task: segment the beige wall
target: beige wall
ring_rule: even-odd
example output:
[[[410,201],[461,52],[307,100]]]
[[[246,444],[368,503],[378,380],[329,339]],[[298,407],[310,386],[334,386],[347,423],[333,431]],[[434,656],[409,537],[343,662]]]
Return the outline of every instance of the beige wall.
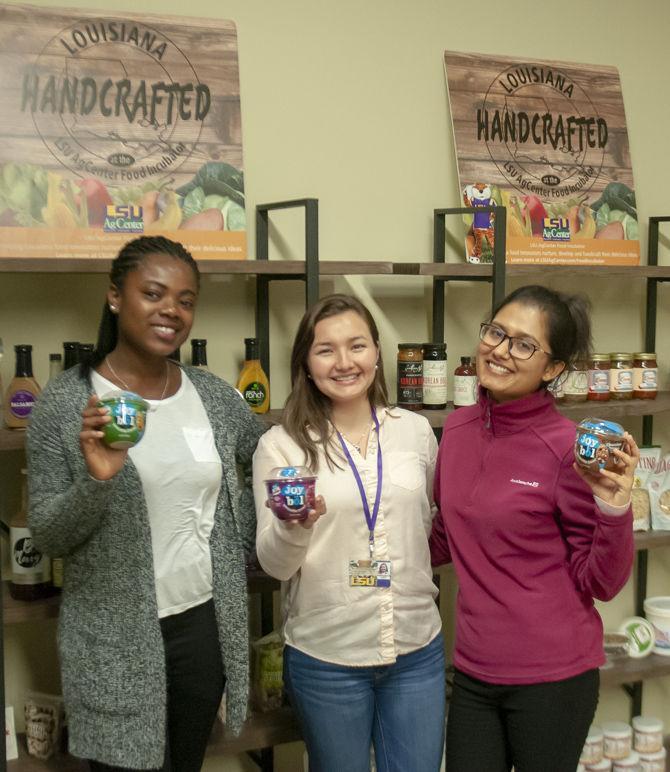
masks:
[[[506,3],[483,0],[476,4],[429,0],[381,0],[326,2],[322,0],[192,0],[187,10],[194,15],[232,18],[238,23],[246,181],[250,216],[255,203],[309,195],[319,198],[322,259],[430,259],[433,208],[459,204],[442,57],[444,48],[615,65],[621,72],[641,219],[670,212],[664,201],[665,180],[670,178],[670,162],[666,147],[670,105],[667,95],[669,4],[664,0],[639,3],[572,0],[549,6],[526,0]],[[93,340],[106,281],[100,276],[0,275],[0,334],[7,350],[16,342],[33,342],[37,378],[46,379],[49,352],[59,350],[63,339]],[[397,341],[428,338],[430,287],[423,279],[342,279],[323,281],[322,293],[337,289],[357,291],[371,306],[381,325],[384,357],[392,386]],[[242,338],[253,333],[253,281],[226,277],[206,278],[194,336],[209,338],[212,370],[234,381],[243,353]],[[586,290],[594,297],[595,342],[601,351],[641,349],[643,287],[616,280],[591,279],[587,283],[555,281],[552,286]],[[291,283],[272,290],[272,365],[273,407],[280,407],[286,394],[289,344],[302,307],[302,287]],[[446,330],[451,365],[473,348],[473,332],[490,299],[487,285],[466,284],[449,288]],[[9,634],[8,687],[17,700],[23,682],[34,687],[30,656],[15,653],[31,646],[35,631],[15,631]],[[302,257],[300,217],[288,212],[274,219],[274,256]],[[661,714],[670,727],[670,678],[645,686],[645,711]],[[670,549],[650,558],[650,592],[665,593],[670,585]],[[633,611],[632,585],[602,611],[607,627],[613,627]],[[628,716],[628,700],[619,689],[604,692],[598,718]],[[660,334],[661,387],[670,388],[670,338]],[[142,11],[181,14],[186,6],[173,0],[144,0]],[[660,289],[659,333],[669,328],[669,287]],[[670,450],[670,416],[658,420],[655,439]],[[296,770],[295,752],[282,750],[282,770]],[[239,770],[235,761],[209,762],[208,769]],[[104,10],[109,1],[70,3]],[[5,384],[12,371],[7,355],[1,369]],[[138,4],[120,0],[115,10],[136,9]],[[13,473],[4,472],[3,488],[12,485]],[[667,237],[662,261],[669,262]],[[630,424],[639,433],[639,420]]]

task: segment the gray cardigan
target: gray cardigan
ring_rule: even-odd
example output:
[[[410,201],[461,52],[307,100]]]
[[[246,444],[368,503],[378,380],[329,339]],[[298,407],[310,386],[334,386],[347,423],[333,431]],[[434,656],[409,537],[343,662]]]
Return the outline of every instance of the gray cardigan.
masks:
[[[79,445],[81,412],[92,390],[89,381],[74,367],[49,383],[34,409],[27,437],[30,509],[29,524],[37,548],[49,555],[65,557],[64,585],[58,635],[64,697],[68,720],[71,753],[111,765],[138,768],[158,768],[163,764],[166,730],[166,681],[163,644],[158,618],[153,568],[150,527],[140,479],[131,458],[111,481],[101,482],[89,477]],[[254,544],[255,514],[251,489],[251,458],[263,428],[231,386],[205,370],[184,368],[200,396],[211,424],[223,468],[222,482],[210,542],[213,572],[213,593],[227,686],[227,721],[232,730],[238,732],[246,715],[248,684],[248,635],[245,554]]]

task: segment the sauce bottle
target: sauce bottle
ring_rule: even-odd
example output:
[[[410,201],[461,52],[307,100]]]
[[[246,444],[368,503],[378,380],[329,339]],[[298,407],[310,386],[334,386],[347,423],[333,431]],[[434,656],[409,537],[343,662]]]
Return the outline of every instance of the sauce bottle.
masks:
[[[237,383],[237,388],[241,393],[252,411],[258,414],[266,413],[270,406],[270,387],[268,378],[261,365],[259,355],[259,344],[257,338],[245,338],[245,361]]]
[[[51,562],[51,581],[54,592],[60,592],[62,588],[63,562],[63,558],[53,558]],[[60,353],[53,353],[49,355],[49,383],[62,371],[62,357]]]
[[[9,587],[11,597],[18,600],[36,600],[47,597],[53,594],[50,582],[50,562],[48,557],[34,549],[30,532],[27,526],[27,495],[26,470],[22,469],[21,505],[19,510],[10,522],[10,546],[11,576]]]
[[[32,363],[32,346],[21,344],[15,346],[16,358],[16,364],[15,375],[7,388],[4,406],[4,417],[8,428],[15,429],[23,429],[27,427],[32,409],[41,390],[39,385],[33,376]]]
[[[62,370],[62,355],[59,353],[51,353],[49,356],[49,373],[48,382],[54,379]]]
[[[470,357],[460,357],[461,365],[454,370],[454,408],[476,404],[478,397],[478,393],[477,389],[478,383],[475,364]]]
[[[412,411],[420,411],[423,406],[423,354],[422,345],[415,343],[404,343],[398,344],[397,365],[397,406]]]
[[[66,370],[78,364],[79,362],[79,343],[70,341],[63,343],[64,356],[63,365],[63,370]]]
[[[199,367],[203,369],[208,369],[206,345],[207,347],[207,339],[191,339],[191,362],[192,366]]]
[[[445,409],[447,402],[447,356],[445,343],[424,343],[423,348],[423,409]]]

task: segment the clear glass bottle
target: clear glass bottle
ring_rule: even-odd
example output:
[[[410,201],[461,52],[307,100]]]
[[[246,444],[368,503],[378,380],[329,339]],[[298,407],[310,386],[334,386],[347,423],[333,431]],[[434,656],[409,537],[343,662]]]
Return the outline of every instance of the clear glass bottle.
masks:
[[[30,532],[27,525],[27,509],[28,508],[26,470],[22,469],[21,496],[21,506],[10,522],[10,546],[11,576],[9,584],[9,589],[11,597],[18,600],[38,600],[53,595],[50,579],[50,562],[48,557],[34,549]]]
[[[264,414],[270,409],[270,387],[269,380],[261,365],[259,353],[259,341],[255,338],[245,338],[245,361],[237,383],[237,388],[240,392],[252,411],[258,414]]]
[[[445,409],[447,402],[447,358],[446,343],[423,343],[423,409]]]
[[[59,353],[51,353],[49,356],[49,373],[48,382],[49,382],[59,375],[62,370],[62,355]]]
[[[461,364],[454,370],[454,408],[476,404],[478,399],[478,381],[475,364],[472,357],[460,357]]]

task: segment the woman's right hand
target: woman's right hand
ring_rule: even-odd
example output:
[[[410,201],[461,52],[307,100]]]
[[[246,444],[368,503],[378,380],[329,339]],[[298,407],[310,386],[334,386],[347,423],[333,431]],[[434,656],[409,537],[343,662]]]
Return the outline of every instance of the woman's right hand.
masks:
[[[120,450],[111,448],[103,442],[103,435],[102,427],[112,420],[107,407],[99,407],[99,397],[93,393],[82,412],[82,429],[79,436],[81,449],[89,474],[94,478],[101,481],[109,480],[117,474],[124,466],[128,451],[127,449]]]

